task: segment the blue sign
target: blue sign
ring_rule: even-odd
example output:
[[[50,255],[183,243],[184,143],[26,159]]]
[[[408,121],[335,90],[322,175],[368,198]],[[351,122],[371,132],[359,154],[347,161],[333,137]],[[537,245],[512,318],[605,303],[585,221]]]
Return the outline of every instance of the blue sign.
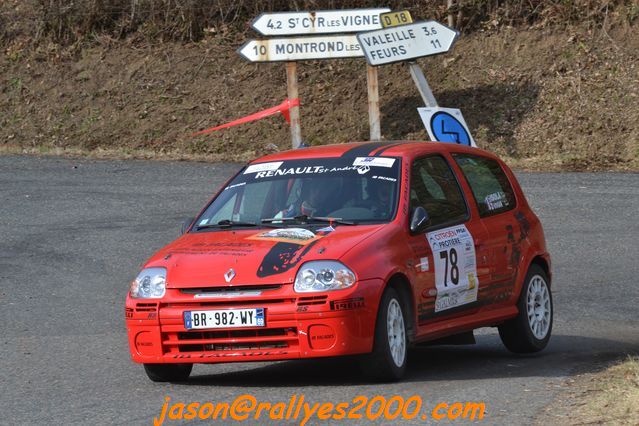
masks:
[[[430,122],[430,126],[435,139],[440,142],[444,142],[455,143],[463,145],[472,146],[471,137],[463,124],[453,116],[447,112],[439,111],[432,115]]]

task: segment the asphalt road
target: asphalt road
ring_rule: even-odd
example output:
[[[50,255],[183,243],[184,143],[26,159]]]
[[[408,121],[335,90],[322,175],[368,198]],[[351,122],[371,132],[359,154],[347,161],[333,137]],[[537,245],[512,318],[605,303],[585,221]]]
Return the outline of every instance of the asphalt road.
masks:
[[[122,305],[129,283],[146,257],[178,235],[182,219],[196,212],[238,165],[176,162],[102,161],[6,156],[0,158],[0,424],[151,424],[168,395],[175,402],[229,401],[248,392],[261,401],[287,402],[293,394],[302,394],[312,402],[351,400],[358,395],[420,395],[427,407],[443,401],[486,401],[486,424],[527,424],[540,420],[541,410],[555,398],[574,372],[595,369],[601,362],[639,352],[639,281],[639,220],[639,174],[564,174],[518,173],[524,190],[543,223],[554,263],[556,323],[549,348],[537,356],[517,357],[507,352],[492,329],[481,333],[475,346],[418,348],[410,352],[407,379],[395,384],[370,384],[353,369],[353,361],[330,360],[196,366],[187,384],[158,384],[148,381],[142,368],[129,360]]]

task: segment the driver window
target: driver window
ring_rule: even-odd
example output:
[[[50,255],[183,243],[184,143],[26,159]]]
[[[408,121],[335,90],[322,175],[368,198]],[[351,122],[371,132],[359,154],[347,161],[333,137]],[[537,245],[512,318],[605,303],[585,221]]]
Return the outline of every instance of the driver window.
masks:
[[[223,205],[212,217],[207,220],[200,221],[199,225],[203,225],[208,223],[212,224],[216,224],[222,220],[233,220],[233,213],[234,207],[236,203],[238,192],[234,191],[233,193],[229,192],[228,195],[224,194],[226,197],[226,201]]]
[[[436,226],[447,223],[453,224],[465,220],[468,216],[468,211],[461,190],[453,173],[445,159],[439,156],[433,156],[415,160],[412,167],[410,194],[411,194],[411,210],[418,206],[422,206],[428,213],[431,219],[431,226]]]

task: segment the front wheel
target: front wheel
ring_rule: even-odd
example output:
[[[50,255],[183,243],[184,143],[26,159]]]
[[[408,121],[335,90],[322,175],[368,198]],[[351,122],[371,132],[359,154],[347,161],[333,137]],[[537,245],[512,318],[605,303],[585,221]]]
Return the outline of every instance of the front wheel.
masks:
[[[150,380],[157,382],[179,382],[187,380],[192,370],[193,364],[144,364],[145,371]]]
[[[553,320],[553,308],[552,297],[547,274],[540,266],[532,264],[527,274],[518,302],[519,313],[516,317],[506,322],[498,327],[501,340],[510,351],[516,353],[530,353],[537,352],[545,348],[551,335]]]
[[[376,322],[373,352],[367,356],[363,365],[365,373],[371,377],[383,381],[399,380],[404,374],[406,367],[407,350],[406,309],[396,290],[389,286],[385,291],[381,299]]]

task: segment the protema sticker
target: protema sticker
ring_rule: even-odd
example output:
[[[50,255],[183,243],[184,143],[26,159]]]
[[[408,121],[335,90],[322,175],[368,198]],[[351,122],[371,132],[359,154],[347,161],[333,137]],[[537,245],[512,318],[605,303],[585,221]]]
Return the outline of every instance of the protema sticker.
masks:
[[[395,158],[375,157],[356,157],[353,163],[353,166],[367,166],[382,167],[391,168],[395,162]]]
[[[359,308],[363,308],[365,305],[364,298],[360,297],[359,298],[355,298],[340,300],[331,301],[330,304],[331,310],[350,310]]]
[[[437,291],[437,296],[435,304],[435,312],[441,311],[477,301],[478,284],[477,279],[475,250],[473,238],[465,226],[461,225],[447,228],[429,233],[426,236],[433,252],[435,273],[435,280]]]

